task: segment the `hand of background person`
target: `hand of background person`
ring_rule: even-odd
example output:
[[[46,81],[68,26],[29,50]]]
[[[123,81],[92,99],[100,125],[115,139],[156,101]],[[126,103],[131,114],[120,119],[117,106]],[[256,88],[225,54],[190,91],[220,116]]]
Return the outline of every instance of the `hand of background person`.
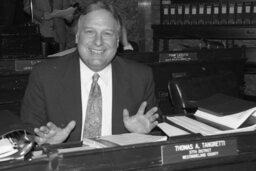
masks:
[[[128,110],[126,109],[123,110],[123,121],[127,130],[131,132],[140,133],[146,134],[150,132],[158,123],[159,122],[155,120],[159,117],[159,114],[156,113],[158,109],[157,107],[154,107],[144,114],[146,106],[147,106],[147,102],[143,102],[140,107],[136,115],[130,116]]]
[[[62,143],[68,137],[70,133],[74,128],[76,124],[75,121],[70,121],[66,127],[62,129],[62,128],[57,127],[54,123],[50,122],[48,122],[46,126],[42,126],[39,128],[35,128],[34,131],[35,132],[37,136],[35,138],[36,143],[39,145],[46,144],[44,143],[55,144]]]

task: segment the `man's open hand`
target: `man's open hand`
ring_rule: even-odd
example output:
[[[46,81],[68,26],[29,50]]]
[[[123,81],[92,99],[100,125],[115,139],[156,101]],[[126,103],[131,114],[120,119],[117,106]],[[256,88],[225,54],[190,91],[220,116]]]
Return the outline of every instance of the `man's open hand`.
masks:
[[[74,128],[76,124],[75,121],[70,121],[67,126],[64,128],[63,129],[58,127],[53,123],[52,122],[48,122],[46,126],[42,126],[39,128],[35,128],[34,131],[37,136],[35,137],[35,141],[40,145],[47,143],[52,144],[56,144],[61,143],[66,140],[70,133]]]
[[[156,113],[158,109],[159,108],[155,107],[151,108],[148,112],[144,114],[146,106],[147,106],[147,102],[143,102],[140,107],[136,115],[130,116],[128,110],[126,109],[123,110],[123,121],[125,126],[128,131],[137,133],[141,133],[145,134],[150,132],[158,123],[159,122],[155,120],[160,116]]]

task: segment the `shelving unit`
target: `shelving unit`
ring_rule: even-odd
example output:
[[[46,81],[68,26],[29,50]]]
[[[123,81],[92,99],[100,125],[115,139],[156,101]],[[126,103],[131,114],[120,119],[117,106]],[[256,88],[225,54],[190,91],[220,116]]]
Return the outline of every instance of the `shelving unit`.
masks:
[[[227,41],[225,48],[235,47],[234,40],[256,40],[256,0],[209,0],[205,1],[201,0],[160,0],[160,25],[152,25],[153,33],[153,49],[156,53],[160,51],[159,45],[160,40],[164,40],[162,51],[169,51],[169,39],[210,39]]]
[[[256,40],[256,26],[250,25],[196,25],[152,25],[153,33],[153,48],[154,52],[159,52],[160,50],[160,40],[164,40],[163,47],[163,51],[169,51],[169,41],[167,40],[174,39],[205,39],[224,40],[228,41],[239,40]],[[229,48],[229,45],[225,47]],[[234,46],[233,42],[232,45]]]

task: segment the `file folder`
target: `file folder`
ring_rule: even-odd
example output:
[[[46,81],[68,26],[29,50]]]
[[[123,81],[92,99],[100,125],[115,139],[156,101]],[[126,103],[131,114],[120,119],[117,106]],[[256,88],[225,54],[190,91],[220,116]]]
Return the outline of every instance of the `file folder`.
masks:
[[[177,25],[183,25],[183,17],[184,13],[183,4],[177,4],[176,8],[177,6],[176,11],[177,9],[177,16],[176,21]]]
[[[220,24],[220,15],[219,17],[220,11],[220,4],[218,3],[213,3],[213,17],[212,24],[216,25]]]
[[[236,9],[236,24],[243,24],[243,3],[241,2],[237,2]]]
[[[220,13],[221,11],[220,16],[220,24],[223,25],[227,24],[227,3],[221,3],[221,9]]]
[[[161,3],[161,23],[164,24],[169,24],[169,15],[170,5],[171,1],[169,0],[162,0]]]
[[[243,18],[244,16],[243,24],[247,25],[251,24],[251,16],[252,18],[251,14],[252,15],[251,11],[252,13],[252,2],[244,2],[244,13]]]
[[[197,24],[198,12],[198,6],[195,4],[191,4],[191,23],[192,25],[196,25]]]
[[[256,2],[252,2],[252,9],[251,22],[252,25],[256,24]]]
[[[199,12],[198,10],[199,13],[198,18],[198,23],[199,25],[203,25],[204,23],[204,19],[205,9],[204,11],[205,7],[203,3],[200,3],[198,8]]]
[[[191,17],[190,12],[191,14],[190,9],[190,4],[185,4],[184,7],[184,19],[182,20],[184,20],[183,24],[186,25],[190,25],[191,24],[190,15]]]
[[[235,3],[234,2],[230,2],[228,8],[228,24],[232,24],[231,25],[235,24]]]
[[[170,6],[170,19],[169,17],[170,21],[170,23],[169,21],[170,25],[176,25],[177,24],[176,21],[176,15],[177,17],[176,10],[176,5],[172,4]]]
[[[207,3],[206,5],[205,3],[205,15],[206,13],[205,18],[205,23],[203,24],[210,25],[212,24],[212,10],[213,12],[212,8],[212,4],[211,3]]]

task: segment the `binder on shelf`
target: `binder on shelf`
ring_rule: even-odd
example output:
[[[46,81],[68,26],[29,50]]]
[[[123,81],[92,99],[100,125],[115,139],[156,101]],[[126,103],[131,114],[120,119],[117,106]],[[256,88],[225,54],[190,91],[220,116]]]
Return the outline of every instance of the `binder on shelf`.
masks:
[[[251,20],[252,10],[252,2],[244,2],[244,12],[243,19],[244,17],[243,24],[247,25],[251,24]]]
[[[217,1],[216,3],[213,3],[213,11],[212,18],[213,16],[212,20],[212,24],[216,25],[220,24],[220,15],[219,17],[220,13],[220,5]]]
[[[228,7],[228,12],[227,10],[228,18],[228,24],[235,24],[235,3],[233,2],[229,2]]]
[[[254,2],[256,1],[252,2],[252,11],[251,20],[251,24],[256,24],[256,2]]]
[[[176,25],[177,24],[176,21],[176,15],[177,17],[176,10],[176,5],[175,4],[171,4],[170,7],[170,16],[169,21],[170,25]]]
[[[203,25],[204,23],[204,19],[205,9],[204,11],[205,8],[204,3],[199,3],[198,8],[198,23],[199,25]]]
[[[206,3],[205,6],[205,23],[203,24],[210,25],[212,24],[212,4],[210,3]]]
[[[243,3],[241,2],[237,2],[236,7],[235,17],[236,19],[236,24],[243,24]]]
[[[161,11],[161,23],[164,24],[169,24],[169,14],[171,1],[169,0],[162,0],[161,3],[162,8]]]
[[[222,3],[221,4],[220,19],[220,24],[223,25],[227,24],[227,3],[224,2]]]
[[[177,4],[176,8],[177,12],[176,11],[177,15],[176,21],[177,25],[182,25],[183,23],[183,17],[184,13],[183,4]]]
[[[191,6],[191,11],[190,9],[191,13],[191,23],[192,25],[196,25],[197,24],[198,14],[198,6],[195,4],[191,4],[190,8]]]
[[[186,25],[187,25],[191,24],[190,15],[191,17],[190,13],[191,15],[190,8],[190,4],[184,4],[184,9],[183,24]]]

